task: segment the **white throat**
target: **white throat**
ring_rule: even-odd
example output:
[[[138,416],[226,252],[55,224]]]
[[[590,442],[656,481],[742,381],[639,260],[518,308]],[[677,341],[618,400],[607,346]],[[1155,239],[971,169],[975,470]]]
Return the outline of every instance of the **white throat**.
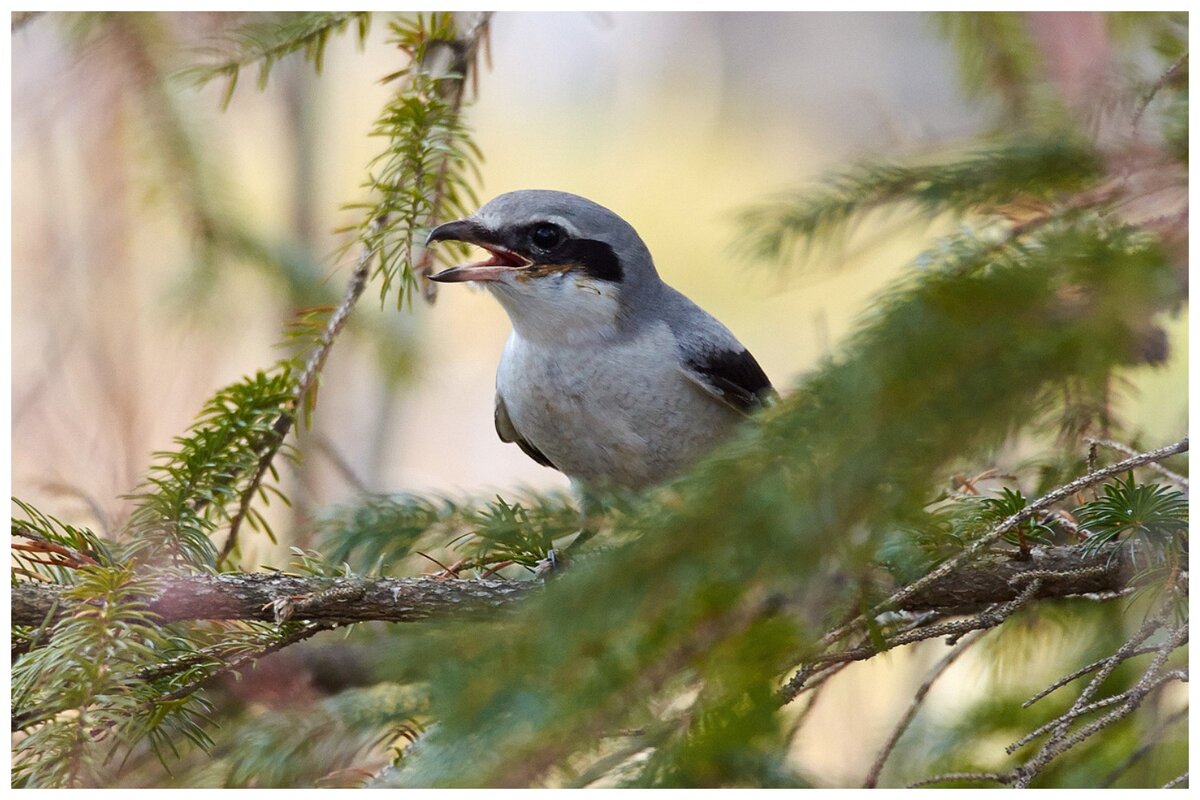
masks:
[[[620,308],[617,285],[593,280],[582,275],[561,274],[536,278],[523,284],[497,281],[485,284],[507,312],[516,334],[527,341],[554,346],[578,346],[617,336]]]

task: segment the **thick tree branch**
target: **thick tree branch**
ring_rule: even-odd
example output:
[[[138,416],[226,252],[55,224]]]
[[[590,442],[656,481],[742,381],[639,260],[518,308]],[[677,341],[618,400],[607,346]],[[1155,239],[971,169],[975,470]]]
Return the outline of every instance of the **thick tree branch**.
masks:
[[[527,594],[537,584],[499,580],[457,580],[376,578],[372,579],[300,577],[274,573],[245,573],[213,575],[165,576],[158,582],[159,594],[147,600],[148,608],[164,622],[190,620],[235,619],[280,622],[290,618],[340,624],[372,620],[405,622],[500,607]],[[12,621],[13,625],[37,625],[49,614],[63,587],[22,582],[12,588]],[[61,603],[59,614],[71,614],[71,603]]]
[[[493,579],[471,580],[445,580],[434,578],[337,578],[301,577],[275,573],[163,576],[156,596],[146,599],[150,610],[164,622],[207,619],[236,619],[274,621],[302,619],[328,623],[347,623],[371,620],[404,622],[502,607],[535,590],[540,584]],[[999,554],[965,565],[910,595],[901,605],[901,610],[960,609],[965,613],[978,606],[1014,600],[1035,577],[1039,585],[1033,597],[1046,598],[1115,591],[1124,587],[1129,575],[1127,564],[1107,549],[1086,558],[1078,548],[1035,549],[1030,560],[1018,561]],[[72,606],[59,598],[63,587],[23,582],[12,587],[12,624],[39,625],[58,603],[60,614],[69,614]]]

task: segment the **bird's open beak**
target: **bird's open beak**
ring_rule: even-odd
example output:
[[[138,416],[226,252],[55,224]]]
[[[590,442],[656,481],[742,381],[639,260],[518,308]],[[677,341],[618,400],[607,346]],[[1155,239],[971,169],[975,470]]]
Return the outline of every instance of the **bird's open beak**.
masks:
[[[494,281],[507,273],[529,267],[530,261],[500,244],[493,233],[478,223],[468,219],[445,223],[432,230],[426,240],[426,247],[437,241],[460,241],[478,246],[488,251],[491,257],[486,260],[454,267],[430,276],[430,280],[441,282]]]

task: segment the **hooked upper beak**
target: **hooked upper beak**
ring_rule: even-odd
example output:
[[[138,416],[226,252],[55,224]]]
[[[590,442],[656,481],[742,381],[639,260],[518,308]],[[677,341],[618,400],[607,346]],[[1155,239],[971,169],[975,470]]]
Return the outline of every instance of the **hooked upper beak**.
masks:
[[[437,241],[458,241],[478,246],[488,251],[491,257],[487,260],[454,267],[430,276],[430,280],[441,282],[492,281],[498,280],[504,274],[527,267],[531,263],[528,259],[506,248],[497,241],[494,233],[473,220],[463,219],[442,224],[430,232],[425,243],[426,247]]]

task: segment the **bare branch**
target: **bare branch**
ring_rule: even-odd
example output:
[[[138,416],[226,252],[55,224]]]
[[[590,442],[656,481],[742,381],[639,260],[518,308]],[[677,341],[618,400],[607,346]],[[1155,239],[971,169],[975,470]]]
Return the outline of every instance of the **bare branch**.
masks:
[[[1062,724],[1070,722],[1084,715],[1128,700],[1133,696],[1135,689],[1130,690],[1095,701],[1079,708],[1071,710],[1037,728],[1006,747],[1006,752],[1010,755],[1034,740]]]
[[[1097,660],[1059,679],[1048,687],[1040,691],[1022,704],[1022,708],[1027,708],[1070,682],[1107,664],[1114,656],[1110,656]],[[1157,646],[1146,646],[1126,652],[1117,663],[1141,655],[1157,651]]]
[[[911,703],[878,755],[863,783],[863,788],[876,788],[879,777],[887,761],[903,733],[911,723],[932,686],[958,657],[987,633],[981,629],[965,637],[944,656],[929,673],[914,695]]]
[[[1004,785],[1012,782],[1013,778],[1010,774],[1002,773],[981,773],[960,772],[956,773],[946,773],[926,778],[909,785],[905,788],[918,788],[936,783],[953,782],[977,782],[998,783]]]
[[[1137,709],[1149,694],[1171,680],[1187,681],[1188,675],[1187,670],[1175,670],[1156,677],[1148,682],[1140,681],[1137,687],[1128,693],[1124,703],[1104,716],[1081,729],[1055,746],[1046,748],[1045,755],[1035,759],[1031,763],[1016,771],[1017,779],[1016,788],[1027,788],[1029,783],[1046,763],[1108,726],[1124,718]]]
[[[1185,489],[1189,489],[1189,479],[1169,469],[1161,464],[1152,462],[1145,465]],[[1128,456],[1137,456],[1137,451],[1126,445],[1112,440],[1088,438],[1089,444],[1102,446]]]
[[[1157,655],[1134,687],[1127,692],[1124,702],[1114,710],[1068,737],[1067,732],[1071,721],[1059,717],[1059,725],[1039,752],[1028,761],[1014,770],[1016,788],[1027,788],[1032,781],[1049,762],[1105,727],[1127,716],[1139,707],[1149,694],[1170,680],[1187,680],[1187,670],[1174,670],[1159,674],[1169,654],[1186,642],[1189,626],[1185,623],[1171,633],[1166,642],[1159,646]],[[1086,687],[1067,714],[1076,713],[1089,702],[1093,690],[1111,670],[1103,671]]]

